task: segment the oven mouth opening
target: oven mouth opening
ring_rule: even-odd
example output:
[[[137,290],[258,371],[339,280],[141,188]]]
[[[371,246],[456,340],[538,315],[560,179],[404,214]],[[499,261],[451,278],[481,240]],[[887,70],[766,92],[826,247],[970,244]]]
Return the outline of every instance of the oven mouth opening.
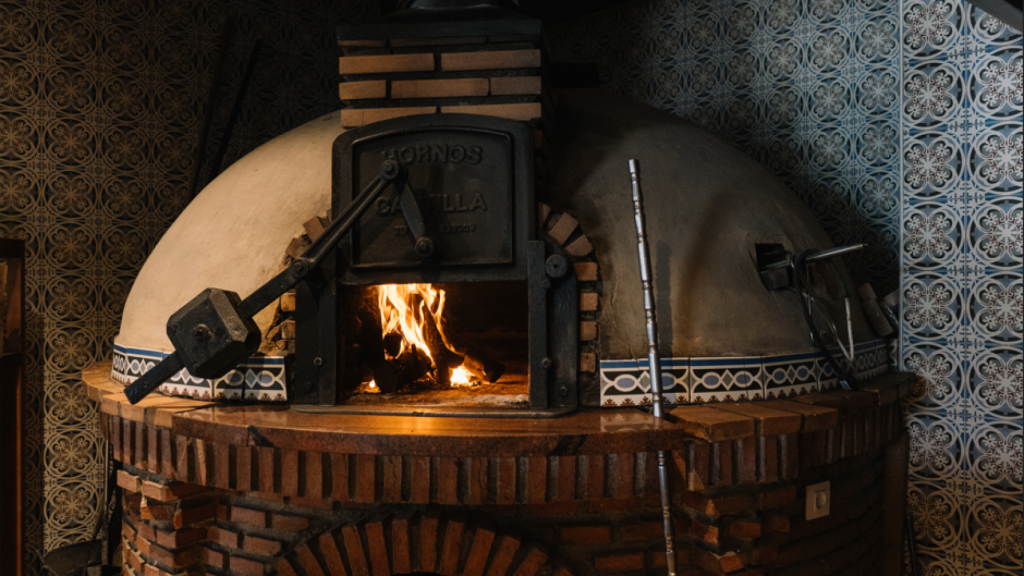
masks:
[[[341,353],[341,382],[338,406],[411,410],[483,408],[498,409],[529,409],[529,340],[527,283],[523,281],[482,281],[432,284],[394,284],[344,287],[342,297],[342,329],[346,342]]]

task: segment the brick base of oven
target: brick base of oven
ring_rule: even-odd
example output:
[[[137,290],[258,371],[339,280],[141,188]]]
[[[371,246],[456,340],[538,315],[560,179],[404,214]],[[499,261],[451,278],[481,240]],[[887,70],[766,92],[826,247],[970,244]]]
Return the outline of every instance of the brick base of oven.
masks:
[[[125,511],[123,528],[124,574],[142,576],[221,574],[256,576],[386,575],[420,572],[470,576],[506,576],[665,573],[665,556],[660,509],[654,496],[527,504],[459,506],[344,503],[255,492],[246,493],[168,481],[142,469],[126,466],[119,476]],[[886,455],[902,451],[898,440],[828,464],[830,439],[826,433],[820,442],[808,437],[799,443],[808,456],[797,481],[735,483],[694,491],[676,490],[672,501],[679,575],[861,575],[882,569],[887,550],[900,544],[885,540],[893,518],[886,510],[895,509],[897,523],[901,515],[900,489],[886,491]],[[827,518],[804,520],[804,486],[831,480],[831,511]],[[711,454],[709,473],[723,467]],[[682,476],[676,476],[675,488],[687,486]]]
[[[914,375],[891,373],[865,382],[860,392],[829,391],[783,400],[673,408],[671,421],[658,420],[639,410],[585,410],[560,419],[520,421],[307,415],[268,406],[233,407],[157,396],[129,405],[118,384],[108,381],[109,365],[82,373],[89,397],[100,403],[100,432],[123,467],[118,477],[124,507],[122,548],[125,575],[306,576],[381,576],[419,572],[459,576],[542,576],[662,574],[666,573],[655,450],[667,453],[679,575],[784,576],[895,576],[900,574],[908,447],[900,401],[912,391]],[[814,521],[805,519],[806,487],[830,481],[831,513]]]

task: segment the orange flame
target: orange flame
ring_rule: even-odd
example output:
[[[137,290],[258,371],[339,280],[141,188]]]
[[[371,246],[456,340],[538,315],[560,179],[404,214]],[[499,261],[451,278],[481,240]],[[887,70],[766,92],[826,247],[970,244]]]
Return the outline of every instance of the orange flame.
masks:
[[[432,316],[441,335],[445,341],[441,319],[445,302],[445,291],[434,288],[431,284],[389,284],[378,286],[378,303],[381,315],[381,322],[383,333],[398,332],[404,337],[403,350],[413,344],[430,358],[430,352],[425,342],[424,321],[427,313]],[[412,303],[415,295],[422,296],[417,305]]]

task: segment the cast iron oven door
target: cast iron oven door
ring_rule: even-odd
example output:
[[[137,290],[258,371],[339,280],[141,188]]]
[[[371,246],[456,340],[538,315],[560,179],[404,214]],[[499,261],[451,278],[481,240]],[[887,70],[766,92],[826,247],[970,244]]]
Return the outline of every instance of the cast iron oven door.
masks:
[[[294,401],[302,410],[360,412],[388,410],[363,406],[336,406],[341,372],[338,286],[366,286],[382,284],[525,281],[528,295],[529,410],[469,409],[416,409],[416,413],[509,416],[557,415],[577,407],[577,293],[574,271],[556,245],[536,237],[531,134],[523,123],[479,115],[433,114],[406,117],[368,125],[342,134],[333,145],[333,215],[338,215],[379,172],[384,160],[395,160],[404,168],[403,180],[386,190],[351,230],[350,241],[338,248],[336,267],[323,266],[322,276],[297,286],[296,355]]]

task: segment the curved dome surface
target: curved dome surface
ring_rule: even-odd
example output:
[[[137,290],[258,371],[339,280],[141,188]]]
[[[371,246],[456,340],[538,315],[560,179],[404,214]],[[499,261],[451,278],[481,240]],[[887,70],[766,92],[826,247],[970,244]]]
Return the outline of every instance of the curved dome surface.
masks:
[[[813,351],[796,293],[766,290],[756,268],[755,243],[779,244],[794,252],[833,245],[808,208],[763,166],[732,145],[671,114],[596,90],[560,91],[559,120],[545,201],[555,208],[572,212],[593,244],[600,272],[599,359],[645,358],[646,341],[627,160],[639,158],[653,261],[662,356],[676,358],[778,355]],[[337,111],[292,130],[264,144],[231,166],[198,195],[163,237],[141,271],[126,304],[118,345],[170,352],[172,348],[164,329],[169,316],[208,286],[232,290],[244,297],[283,268],[287,244],[302,231],[302,223],[329,210],[331,193],[331,144],[342,131]],[[845,266],[841,268],[852,296],[854,340],[862,342],[874,339]],[[845,319],[841,298],[829,302],[832,318]],[[265,331],[271,320],[267,311],[256,322]]]
[[[553,208],[571,211],[594,246],[601,276],[599,359],[645,358],[647,342],[627,160],[639,159],[657,305],[661,351],[663,358],[779,355],[814,351],[801,310],[800,298],[792,291],[768,291],[761,282],[756,265],[755,244],[780,244],[793,252],[833,247],[831,242],[809,209],[767,169],[731,144],[674,115],[596,90],[560,91],[559,124],[563,129],[554,146],[559,155],[554,161],[547,199]],[[855,288],[844,266],[840,266],[851,297],[854,341],[862,342],[874,339]],[[841,297],[830,302],[830,315],[838,323],[846,319]]]
[[[302,223],[329,211],[331,192],[331,144],[342,132],[339,112],[334,112],[293,129],[265,143],[232,165],[208,185],[188,206],[161,239],[141,270],[125,305],[122,324],[116,343],[123,346],[170,352],[174,350],[165,332],[168,317],[206,288],[213,287],[235,291],[244,298],[281,270],[285,263],[285,250],[291,239],[303,232]],[[257,323],[264,332],[272,319],[268,309],[256,317]]]

